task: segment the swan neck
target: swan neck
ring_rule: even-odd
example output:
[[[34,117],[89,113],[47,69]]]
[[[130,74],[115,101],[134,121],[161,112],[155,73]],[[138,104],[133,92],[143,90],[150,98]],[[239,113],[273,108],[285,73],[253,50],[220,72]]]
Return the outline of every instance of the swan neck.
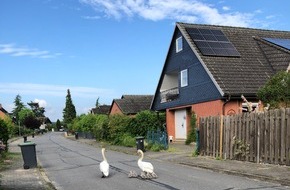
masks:
[[[107,161],[106,157],[105,156],[105,149],[102,149],[102,155],[104,160]]]
[[[144,153],[142,152],[140,152],[141,156],[140,156],[139,160],[142,161],[144,157]]]

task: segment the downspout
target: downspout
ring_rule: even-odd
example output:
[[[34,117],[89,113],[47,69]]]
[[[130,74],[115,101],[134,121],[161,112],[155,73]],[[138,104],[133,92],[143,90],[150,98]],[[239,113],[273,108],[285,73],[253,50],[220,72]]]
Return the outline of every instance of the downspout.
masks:
[[[225,107],[227,103],[231,100],[231,96],[229,93],[228,97],[223,104],[222,111],[222,115],[225,115]]]

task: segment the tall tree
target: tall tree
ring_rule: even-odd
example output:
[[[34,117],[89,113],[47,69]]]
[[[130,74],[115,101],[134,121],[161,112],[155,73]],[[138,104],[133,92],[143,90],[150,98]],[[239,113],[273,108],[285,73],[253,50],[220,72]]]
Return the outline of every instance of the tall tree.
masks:
[[[14,102],[15,107],[12,111],[12,116],[14,121],[17,123],[19,122],[19,113],[22,109],[26,108],[25,107],[22,101],[21,100],[21,96],[18,94],[15,99]]]
[[[33,102],[31,101],[30,103],[26,103],[31,107],[31,109],[34,113],[36,117],[45,117],[44,112],[45,112],[45,108],[44,107],[40,107],[38,102]]]
[[[66,124],[68,124],[72,122],[76,117],[76,112],[74,104],[73,104],[69,88],[67,91],[67,92],[65,108],[63,110],[63,122]]]
[[[99,96],[96,101],[95,107],[98,108],[99,108],[100,104],[99,103]]]
[[[59,119],[57,119],[56,124],[56,125],[58,132],[61,127],[61,123]]]

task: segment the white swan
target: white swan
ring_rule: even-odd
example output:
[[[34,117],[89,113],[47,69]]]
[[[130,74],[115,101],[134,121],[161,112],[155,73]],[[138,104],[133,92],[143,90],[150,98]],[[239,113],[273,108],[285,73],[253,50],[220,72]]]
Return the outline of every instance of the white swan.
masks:
[[[137,152],[137,153],[141,155],[139,159],[138,160],[138,165],[141,170],[142,170],[141,177],[144,178],[157,178],[157,176],[154,172],[154,168],[152,164],[149,162],[145,162],[143,161],[144,155],[143,151],[139,149]]]
[[[102,178],[109,176],[109,165],[105,156],[105,148],[102,148],[102,152],[103,160],[100,164],[100,170],[102,173]]]

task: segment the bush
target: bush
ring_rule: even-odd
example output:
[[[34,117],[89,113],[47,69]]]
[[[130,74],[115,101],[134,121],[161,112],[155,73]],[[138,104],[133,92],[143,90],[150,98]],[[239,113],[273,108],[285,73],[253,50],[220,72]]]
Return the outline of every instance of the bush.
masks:
[[[0,119],[0,141],[2,141],[5,146],[5,151],[9,150],[8,149],[8,145],[9,135],[8,126],[6,122],[2,119]]]
[[[156,130],[161,128],[163,123],[165,123],[165,114],[163,113],[158,113],[147,110],[148,111],[143,111],[138,113],[135,118],[132,118],[129,124],[128,131],[130,133],[134,136],[146,136],[147,132],[150,130]]]
[[[93,129],[93,133],[95,134],[96,140],[107,140],[109,135],[107,134],[109,134],[108,129],[108,124],[109,120],[107,115],[96,115],[96,121],[95,125]]]
[[[128,134],[124,134],[122,137],[123,141],[122,139],[122,144],[121,145],[128,147],[134,147],[136,144],[136,139],[130,135]]]
[[[146,149],[150,149],[149,150],[157,152],[161,150],[165,150],[166,148],[165,149],[164,145],[157,143],[149,143],[146,147]]]
[[[191,128],[189,133],[188,134],[187,138],[185,142],[186,145],[190,145],[189,144],[196,141],[196,115],[193,113],[191,117],[190,124]]]
[[[277,108],[281,106],[281,104],[285,106],[289,105],[290,101],[290,72],[281,71],[276,74],[270,78],[264,86],[260,88],[257,94],[258,98],[265,104],[269,103],[271,108]]]
[[[114,142],[114,143],[118,143],[118,142],[124,133],[126,133],[130,119],[128,116],[121,115],[119,114],[115,114],[117,115],[110,116],[108,124],[108,140]]]

